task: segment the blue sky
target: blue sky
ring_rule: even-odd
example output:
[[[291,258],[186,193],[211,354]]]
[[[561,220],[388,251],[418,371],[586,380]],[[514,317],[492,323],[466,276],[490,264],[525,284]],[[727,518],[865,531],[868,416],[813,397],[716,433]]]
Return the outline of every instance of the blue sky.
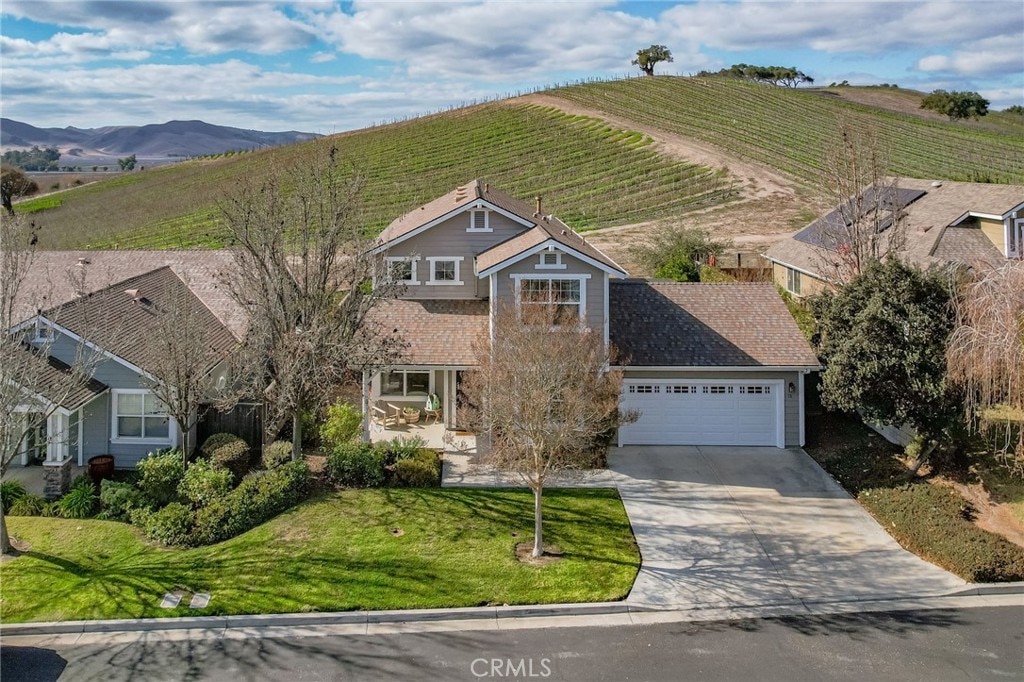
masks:
[[[156,0],[4,0],[0,8],[0,114],[45,127],[134,125],[186,118],[245,128],[331,133],[568,80],[634,74],[630,61],[637,49],[655,43],[668,45],[676,60],[659,68],[662,73],[687,74],[741,62],[797,66],[821,84],[845,80],[856,84],[893,83],[926,91],[937,88],[979,90],[997,108],[1024,103],[1024,2],[922,2],[854,1],[616,2],[608,0],[441,2],[291,2]]]

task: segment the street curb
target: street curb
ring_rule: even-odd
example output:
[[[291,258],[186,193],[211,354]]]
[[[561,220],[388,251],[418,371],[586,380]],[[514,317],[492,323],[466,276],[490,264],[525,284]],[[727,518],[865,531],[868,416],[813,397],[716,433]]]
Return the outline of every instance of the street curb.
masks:
[[[949,593],[945,596],[974,596],[995,595],[1024,594],[1024,581],[1015,581],[1017,582],[997,583],[983,583],[968,585],[964,589]]]

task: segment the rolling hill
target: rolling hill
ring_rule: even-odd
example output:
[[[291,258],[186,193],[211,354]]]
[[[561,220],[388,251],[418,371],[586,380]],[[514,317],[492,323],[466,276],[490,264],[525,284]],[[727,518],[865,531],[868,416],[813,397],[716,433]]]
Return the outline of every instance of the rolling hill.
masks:
[[[221,246],[224,235],[218,223],[217,201],[235,184],[304,158],[316,144],[335,144],[366,177],[365,220],[370,230],[379,230],[394,217],[477,176],[520,196],[545,195],[545,203],[575,228],[588,230],[664,220],[705,221],[734,230],[753,229],[769,235],[796,228],[821,200],[816,181],[823,152],[841,120],[873,130],[892,150],[893,172],[912,177],[1024,183],[1024,140],[1010,120],[1004,127],[952,123],[831,95],[827,90],[807,91],[753,85],[732,80],[660,77],[578,85],[277,148],[147,170],[18,204],[43,225],[42,244],[49,248]]]

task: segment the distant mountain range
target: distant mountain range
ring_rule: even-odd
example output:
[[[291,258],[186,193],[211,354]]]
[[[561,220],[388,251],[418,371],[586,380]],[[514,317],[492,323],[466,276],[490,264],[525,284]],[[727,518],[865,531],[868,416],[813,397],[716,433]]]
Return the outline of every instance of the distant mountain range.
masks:
[[[27,149],[33,146],[56,147],[62,152],[60,165],[77,165],[100,162],[133,154],[141,160],[156,161],[281,145],[318,138],[319,134],[294,131],[278,132],[267,132],[214,125],[201,121],[170,121],[166,123],[140,126],[112,126],[90,129],[70,127],[62,128],[41,128],[3,117],[0,121],[0,147],[4,151],[15,149]]]

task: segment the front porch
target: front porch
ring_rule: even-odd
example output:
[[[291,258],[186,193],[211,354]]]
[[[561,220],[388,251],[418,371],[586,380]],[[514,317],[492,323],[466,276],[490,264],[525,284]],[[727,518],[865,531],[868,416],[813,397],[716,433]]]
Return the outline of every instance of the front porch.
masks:
[[[477,436],[467,432],[449,429],[442,421],[426,423],[426,419],[422,419],[418,422],[410,424],[393,424],[385,426],[372,422],[370,428],[370,439],[373,443],[401,438],[419,437],[424,440],[428,448],[439,450],[448,453],[459,453],[469,455],[477,454]]]
[[[46,474],[48,466],[44,464],[34,464],[22,465],[19,457],[15,457],[4,474],[3,481],[18,481],[23,485],[28,493],[46,497]],[[86,473],[87,467],[78,465],[73,461],[62,466],[68,467],[68,481],[72,481],[79,476]],[[53,464],[60,466],[57,462]]]

